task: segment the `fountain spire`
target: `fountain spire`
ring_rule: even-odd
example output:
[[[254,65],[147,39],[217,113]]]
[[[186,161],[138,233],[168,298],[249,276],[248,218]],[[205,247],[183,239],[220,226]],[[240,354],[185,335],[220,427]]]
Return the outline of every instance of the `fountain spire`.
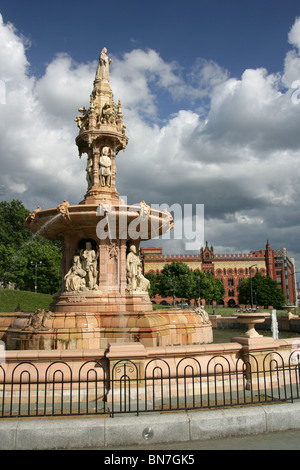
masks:
[[[115,159],[118,152],[126,147],[128,140],[125,134],[126,127],[123,122],[123,118],[120,99],[117,106],[114,102],[109,80],[111,59],[107,56],[107,50],[104,46],[100,54],[92,91],[90,97],[90,105],[89,109],[83,108],[78,109],[81,114],[75,118],[79,129],[79,134],[76,139],[80,158],[83,153],[87,155],[86,177],[87,185],[87,192],[83,204],[98,204],[104,201],[113,204],[118,204],[119,200],[119,196],[115,184],[116,167],[115,163]]]

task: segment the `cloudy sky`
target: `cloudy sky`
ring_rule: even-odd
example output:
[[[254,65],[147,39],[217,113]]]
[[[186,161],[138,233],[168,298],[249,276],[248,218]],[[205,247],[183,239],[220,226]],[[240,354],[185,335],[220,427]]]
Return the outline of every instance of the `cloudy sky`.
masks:
[[[103,0],[85,2],[60,0],[51,2],[2,0],[0,7],[0,163],[0,200],[20,199],[28,209],[55,207],[66,198],[73,205],[81,200],[86,190],[85,172],[86,158],[79,159],[75,139],[78,129],[74,120],[78,107],[88,106],[99,54],[105,45],[111,58],[111,86],[116,100],[121,99],[129,143],[125,152],[119,152],[117,159],[117,189],[131,204],[145,199],[146,203],[187,204],[204,204],[205,218],[205,237],[218,253],[243,252],[264,248],[268,238],[273,248],[286,247],[300,269],[300,222],[299,209],[300,183],[300,9],[298,0],[233,0],[139,1]],[[169,253],[183,251],[186,245],[180,240],[164,241],[164,252]],[[161,240],[150,243],[160,245]]]

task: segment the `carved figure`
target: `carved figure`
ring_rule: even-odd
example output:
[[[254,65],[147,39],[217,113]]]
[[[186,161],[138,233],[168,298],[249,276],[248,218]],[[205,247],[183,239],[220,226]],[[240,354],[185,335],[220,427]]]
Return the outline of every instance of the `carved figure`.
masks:
[[[140,216],[143,218],[148,218],[148,215],[149,217],[151,213],[151,209],[150,207],[145,201],[141,201],[140,204],[141,209],[140,212]]]
[[[67,200],[64,200],[62,203],[57,206],[57,211],[60,212],[65,221],[70,221],[69,211],[68,208],[70,204],[69,203]]]
[[[112,60],[108,58],[107,53],[107,49],[104,47],[101,52],[99,59],[99,62],[98,67],[96,73],[96,79],[108,81],[109,83],[109,66]]]
[[[109,250],[109,257],[110,259],[114,258],[117,259],[119,254],[119,248],[116,243],[117,242],[111,242],[111,244]]]
[[[204,310],[202,306],[199,306],[195,309],[195,313],[199,314],[201,317],[203,323],[205,324],[209,324],[211,323],[207,312]]]
[[[75,118],[75,122],[77,122],[77,125],[79,129],[87,129],[88,127],[88,118],[89,110],[88,110],[84,107],[82,108],[78,108],[78,110],[82,115],[83,116],[78,116]]]
[[[110,149],[110,148],[106,146],[102,148],[102,153],[100,157],[100,178],[101,186],[106,186],[110,187],[111,185],[111,173],[112,175],[111,168],[111,159],[109,155]]]
[[[65,290],[68,291],[75,291],[84,290],[86,286],[85,276],[86,278],[86,272],[82,267],[79,256],[74,256],[73,260],[73,264],[69,271],[68,272],[64,277],[65,283]]]
[[[132,292],[136,291],[137,287],[137,282],[139,271],[138,273],[138,268],[140,264],[140,260],[138,256],[136,254],[136,246],[132,245],[129,252],[127,256],[126,264],[127,274],[127,290],[131,292]]]
[[[101,123],[106,124],[114,124],[115,122],[115,115],[113,110],[110,104],[108,103],[107,103],[103,106],[101,116]]]
[[[147,278],[143,276],[142,271],[141,265],[140,263],[138,267],[137,282],[137,290],[142,292],[146,292],[149,290],[150,286],[150,282]]]
[[[36,214],[41,211],[41,207],[40,206],[36,206],[38,207],[25,219],[25,226],[29,226],[35,219],[36,218]]]
[[[87,288],[91,290],[94,289],[98,289],[97,280],[98,273],[97,266],[97,259],[98,257],[95,251],[93,250],[90,242],[86,242],[86,246],[85,250],[81,250],[80,254],[81,264],[82,262],[82,267],[86,274],[86,282]]]
[[[36,312],[32,313],[29,319],[29,321],[27,325],[24,329],[25,330],[49,330],[49,328],[45,324],[48,318],[51,318],[53,315],[53,313],[49,311],[47,312],[46,313],[44,309],[38,309]]]
[[[92,187],[93,183],[93,159],[91,154],[89,153],[88,155],[86,171],[86,179],[88,187],[88,190]]]

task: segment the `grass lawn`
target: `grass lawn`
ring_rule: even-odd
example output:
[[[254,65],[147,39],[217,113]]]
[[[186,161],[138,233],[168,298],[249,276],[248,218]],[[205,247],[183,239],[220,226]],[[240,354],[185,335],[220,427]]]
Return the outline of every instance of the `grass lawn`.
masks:
[[[35,311],[39,308],[43,308],[47,311],[52,300],[52,295],[47,294],[37,293],[26,291],[13,290],[5,289],[0,289],[0,312],[3,313],[14,312],[18,305],[19,304],[21,310],[25,312],[30,312]]]
[[[4,289],[0,289],[0,313],[10,312],[14,312],[19,303],[21,311],[28,312],[36,311],[39,307],[48,310],[52,299],[52,295],[48,294],[37,293],[26,291]],[[220,308],[211,307],[207,307],[206,310],[209,314],[213,314],[213,310],[216,310],[216,315],[228,316],[235,315],[237,308],[219,307]],[[170,306],[162,305],[153,305],[154,310],[171,308]],[[277,310],[277,315],[287,314],[287,310]],[[266,313],[271,313],[271,310],[262,310]]]

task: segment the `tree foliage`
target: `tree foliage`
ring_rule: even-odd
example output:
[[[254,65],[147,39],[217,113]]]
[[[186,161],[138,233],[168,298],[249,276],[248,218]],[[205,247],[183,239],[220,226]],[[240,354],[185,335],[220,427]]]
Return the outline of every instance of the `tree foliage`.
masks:
[[[276,308],[282,307],[285,303],[286,300],[285,297],[275,281],[270,277],[266,277],[261,274],[257,272],[253,278],[252,276],[252,297],[255,304],[261,306],[272,306]],[[239,293],[239,302],[242,304],[249,304],[251,301],[251,294],[250,277],[242,281],[238,287]]]
[[[225,294],[225,290],[223,284],[219,280],[214,278],[213,275],[204,273],[199,270],[192,271],[185,263],[174,262],[170,264],[166,264],[160,274],[153,274],[149,273],[145,275],[150,281],[151,285],[149,294],[152,298],[156,293],[164,297],[172,296],[174,300],[179,298],[191,300],[199,298],[204,299],[207,301],[218,301],[222,300]]]
[[[0,280],[5,283],[10,282],[14,282],[21,290],[34,290],[35,282],[35,262],[43,262],[37,269],[37,284],[39,292],[48,293],[53,293],[60,288],[61,277],[60,273],[61,257],[61,252],[60,243],[50,241],[39,236],[32,234],[24,225],[25,219],[30,213],[19,200],[14,200],[9,203],[5,201],[0,202]]]

